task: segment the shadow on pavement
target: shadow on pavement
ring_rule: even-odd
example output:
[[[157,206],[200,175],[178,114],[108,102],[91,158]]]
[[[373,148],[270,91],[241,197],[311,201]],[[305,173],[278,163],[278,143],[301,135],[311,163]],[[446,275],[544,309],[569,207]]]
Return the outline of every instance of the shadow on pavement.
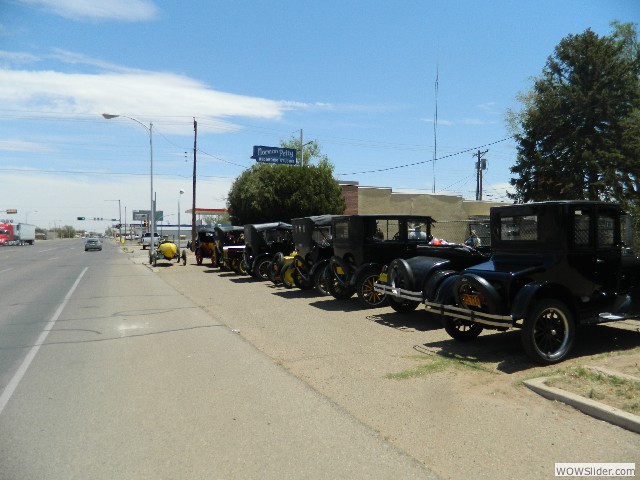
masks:
[[[389,312],[381,313],[374,313],[366,318],[381,325],[400,330],[430,331],[435,330],[442,329],[442,324],[436,319],[431,318],[422,310],[417,310],[412,312],[406,313]]]
[[[505,332],[485,332],[477,338],[469,342],[462,342],[452,339],[436,341],[414,346],[416,351],[430,355],[439,355],[467,362],[490,365],[494,365],[496,370],[505,373],[510,374],[519,372],[540,366],[526,355],[522,347],[520,331],[515,329]],[[640,346],[640,333],[629,329],[617,328],[613,324],[582,327],[577,330],[573,346],[566,360],[587,357],[615,352],[622,352],[636,348]]]

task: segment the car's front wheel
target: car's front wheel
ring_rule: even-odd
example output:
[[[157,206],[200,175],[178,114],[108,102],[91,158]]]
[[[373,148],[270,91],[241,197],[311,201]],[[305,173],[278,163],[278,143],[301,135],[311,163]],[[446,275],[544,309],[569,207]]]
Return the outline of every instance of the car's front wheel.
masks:
[[[572,313],[564,303],[553,299],[546,299],[536,302],[524,320],[521,335],[524,350],[530,357],[538,363],[546,365],[557,363],[565,358],[573,343],[575,335],[575,324]]]
[[[359,302],[364,306],[368,308],[376,308],[388,305],[388,298],[386,294],[375,291],[374,284],[378,280],[380,273],[380,267],[369,266],[364,269],[357,278],[356,285],[356,289]]]

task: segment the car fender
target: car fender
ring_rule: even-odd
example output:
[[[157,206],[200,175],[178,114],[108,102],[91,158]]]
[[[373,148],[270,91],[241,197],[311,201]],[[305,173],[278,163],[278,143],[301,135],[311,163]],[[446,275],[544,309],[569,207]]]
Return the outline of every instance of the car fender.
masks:
[[[547,281],[533,282],[527,284],[520,289],[515,296],[511,308],[511,316],[516,320],[523,319],[527,314],[532,304],[543,298],[556,298],[566,303],[568,307],[575,311],[575,302],[570,294],[563,286]]]
[[[446,277],[437,289],[432,303],[443,304],[450,304],[454,298],[454,293],[453,289],[461,275],[457,274]]]
[[[424,300],[431,301],[437,293],[440,287],[447,278],[458,274],[454,270],[450,270],[445,268],[446,269],[441,269],[431,270],[428,275],[424,280],[422,284],[422,291]]]
[[[256,256],[251,263],[252,267],[256,265],[264,259],[269,259],[269,261],[273,261],[273,255],[267,253],[263,253]]]
[[[328,265],[329,261],[328,259],[324,259],[314,264],[310,270],[310,276],[313,277],[318,270],[322,270],[323,269]]]
[[[378,263],[370,262],[372,263],[366,263],[359,266],[351,276],[349,280],[349,285],[355,288],[358,279],[362,272],[366,269],[373,267],[379,269],[379,271],[382,271],[382,265]]]

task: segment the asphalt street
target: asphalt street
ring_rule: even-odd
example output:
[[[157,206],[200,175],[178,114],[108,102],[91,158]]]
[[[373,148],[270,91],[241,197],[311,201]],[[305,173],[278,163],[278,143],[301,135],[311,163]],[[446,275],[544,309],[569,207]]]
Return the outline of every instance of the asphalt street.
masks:
[[[323,479],[348,478],[389,479],[436,478],[433,472],[336,404],[281,367],[231,329],[223,311],[217,319],[170,286],[151,270],[134,263],[114,243],[106,241],[102,252],[83,252],[81,240],[65,241],[65,255],[41,257],[41,275],[62,275],[66,279],[51,297],[17,296],[11,300],[13,314],[2,318],[2,352],[11,351],[13,356],[3,364],[2,391],[13,385],[0,414],[0,480],[68,479]],[[39,277],[34,270],[22,279],[16,266],[14,279],[26,289]],[[30,327],[30,335],[8,335]],[[2,255],[17,255],[19,251],[2,251]]]

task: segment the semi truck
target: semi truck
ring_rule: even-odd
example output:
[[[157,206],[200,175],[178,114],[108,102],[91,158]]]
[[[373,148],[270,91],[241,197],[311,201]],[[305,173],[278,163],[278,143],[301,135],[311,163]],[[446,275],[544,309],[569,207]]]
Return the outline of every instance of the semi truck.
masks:
[[[0,223],[0,246],[19,245],[24,245],[26,244],[33,245],[36,235],[35,231],[36,227],[33,225],[22,223],[15,224],[13,223]]]

